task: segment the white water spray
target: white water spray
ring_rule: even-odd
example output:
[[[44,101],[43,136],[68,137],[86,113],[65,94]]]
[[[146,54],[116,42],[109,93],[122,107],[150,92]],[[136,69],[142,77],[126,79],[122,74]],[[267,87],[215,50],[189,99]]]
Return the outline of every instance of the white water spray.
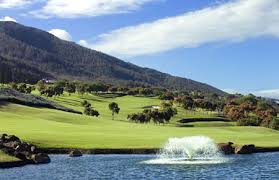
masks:
[[[157,158],[153,160],[147,161],[144,163],[153,164],[212,164],[223,163],[227,161],[227,160],[218,149],[214,141],[208,137],[202,136],[192,136],[194,137],[174,138],[170,138],[159,153]]]

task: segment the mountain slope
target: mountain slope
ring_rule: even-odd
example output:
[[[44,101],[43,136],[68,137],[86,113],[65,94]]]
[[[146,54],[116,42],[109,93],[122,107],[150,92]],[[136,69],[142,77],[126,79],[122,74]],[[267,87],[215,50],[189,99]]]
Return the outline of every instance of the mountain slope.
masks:
[[[88,49],[80,46],[72,42],[63,41],[44,31],[34,28],[28,27],[12,22],[0,22],[0,56],[4,57],[0,59],[0,63],[6,59],[6,65],[10,59],[14,67],[23,64],[31,68],[25,73],[38,71],[41,75],[31,80],[26,80],[33,82],[38,78],[38,80],[43,76],[49,77],[71,79],[90,81],[101,81],[116,85],[120,84],[131,85],[141,85],[154,86],[184,90],[199,90],[203,92],[209,92],[221,94],[225,94],[222,91],[211,86],[188,79],[173,76],[148,68],[144,68],[128,63],[116,58],[97,51]]]

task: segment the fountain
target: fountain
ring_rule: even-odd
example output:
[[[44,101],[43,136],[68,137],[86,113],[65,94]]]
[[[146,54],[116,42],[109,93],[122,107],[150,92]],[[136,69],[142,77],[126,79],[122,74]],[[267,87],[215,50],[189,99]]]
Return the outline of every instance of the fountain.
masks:
[[[152,160],[147,161],[144,163],[153,164],[215,164],[227,162],[228,158],[225,158],[222,154],[218,149],[214,141],[208,137],[204,136],[191,136],[193,137],[175,138],[170,138],[157,156],[157,158]]]

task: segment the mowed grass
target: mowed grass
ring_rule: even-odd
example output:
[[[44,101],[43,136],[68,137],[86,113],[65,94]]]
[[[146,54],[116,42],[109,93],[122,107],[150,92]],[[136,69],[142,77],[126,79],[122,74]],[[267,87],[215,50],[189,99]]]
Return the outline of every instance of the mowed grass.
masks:
[[[208,112],[188,112],[179,108],[178,114],[172,121],[171,125],[137,124],[126,120],[128,113],[141,112],[145,106],[159,105],[161,101],[156,98],[150,98],[126,96],[115,98],[106,98],[89,95],[80,96],[75,94],[70,96],[67,95],[51,99],[68,107],[82,111],[83,109],[80,104],[85,99],[90,101],[94,107],[100,112],[101,116],[97,118],[54,110],[41,108],[34,108],[15,104],[11,104],[0,106],[0,132],[14,134],[27,141],[44,148],[144,148],[159,148],[166,142],[168,138],[201,135],[212,137],[216,142],[226,142],[231,141],[237,144],[255,144],[258,146],[272,147],[279,146],[279,132],[270,129],[259,127],[238,127],[233,124],[225,125],[221,122],[201,122],[193,123],[198,127],[174,127],[175,121],[184,118],[196,116],[200,117],[202,116],[206,117],[214,116],[214,113]],[[117,102],[122,110],[113,122],[111,119],[111,113],[108,109],[108,104],[113,101]]]
[[[133,113],[142,112],[144,108],[153,106],[157,106],[161,104],[161,100],[156,97],[142,97],[128,96],[112,98],[106,98],[94,95],[87,94],[83,95],[73,94],[71,96],[67,95],[59,96],[61,97],[50,98],[50,100],[56,101],[56,102],[65,106],[76,110],[83,111],[83,106],[82,108],[81,103],[85,100],[89,101],[95,109],[99,111],[101,115],[100,118],[106,120],[112,119],[112,115],[108,108],[108,104],[112,102],[117,102],[121,110],[119,114],[115,116],[115,120],[122,121],[127,121],[127,115]],[[176,106],[178,113],[175,117],[171,119],[170,125],[176,125],[177,121],[185,118],[192,118],[213,117],[217,117],[217,112],[201,111],[202,110],[197,111],[193,111],[185,110],[182,108]]]
[[[3,152],[0,150],[0,162],[11,162],[18,161],[20,160],[15,157],[7,155]]]

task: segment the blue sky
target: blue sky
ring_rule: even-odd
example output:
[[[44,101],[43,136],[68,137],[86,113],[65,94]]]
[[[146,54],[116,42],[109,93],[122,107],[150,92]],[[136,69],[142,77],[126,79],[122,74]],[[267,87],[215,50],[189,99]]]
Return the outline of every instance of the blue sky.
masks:
[[[279,86],[278,82],[279,72],[279,0],[273,0],[178,0],[68,0],[0,0],[0,20],[15,20],[19,23],[49,31],[62,39],[73,41],[87,47],[108,53],[127,61],[143,66],[152,68],[175,75],[207,83],[224,90],[232,92],[236,91],[246,93],[251,92],[258,95],[279,97]]]

